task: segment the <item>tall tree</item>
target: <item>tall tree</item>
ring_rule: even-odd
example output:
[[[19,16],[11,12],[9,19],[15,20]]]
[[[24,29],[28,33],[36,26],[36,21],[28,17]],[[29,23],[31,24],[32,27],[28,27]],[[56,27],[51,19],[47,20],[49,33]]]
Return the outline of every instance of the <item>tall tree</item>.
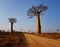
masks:
[[[39,34],[41,33],[41,28],[40,17],[42,13],[43,12],[47,10],[48,8],[48,7],[42,4],[41,5],[35,6],[33,6],[30,8],[29,9],[27,12],[28,17],[31,18],[34,16],[36,16],[36,33]]]
[[[13,34],[13,23],[16,23],[18,21],[14,18],[10,18],[8,19],[11,24],[11,31]]]

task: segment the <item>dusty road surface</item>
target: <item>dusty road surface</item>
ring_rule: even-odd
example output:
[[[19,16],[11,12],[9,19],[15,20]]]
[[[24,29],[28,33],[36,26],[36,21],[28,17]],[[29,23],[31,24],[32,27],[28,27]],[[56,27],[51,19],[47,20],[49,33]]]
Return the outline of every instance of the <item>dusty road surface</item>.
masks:
[[[55,40],[51,39],[45,38],[38,36],[28,34],[24,34],[29,47],[60,47],[60,41]]]

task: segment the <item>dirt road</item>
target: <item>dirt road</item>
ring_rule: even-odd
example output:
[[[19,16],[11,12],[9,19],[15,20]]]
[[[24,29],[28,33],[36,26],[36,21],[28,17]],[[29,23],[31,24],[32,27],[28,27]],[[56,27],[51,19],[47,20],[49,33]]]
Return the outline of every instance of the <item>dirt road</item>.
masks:
[[[22,33],[17,32],[19,33],[10,34],[6,33],[2,33],[2,36],[0,33],[0,47],[60,47],[60,41],[59,40],[55,40],[42,37],[28,34]]]
[[[24,35],[26,39],[27,44],[28,42],[29,47],[60,47],[60,41],[55,40],[51,39],[45,38],[38,36],[28,34],[24,34]]]

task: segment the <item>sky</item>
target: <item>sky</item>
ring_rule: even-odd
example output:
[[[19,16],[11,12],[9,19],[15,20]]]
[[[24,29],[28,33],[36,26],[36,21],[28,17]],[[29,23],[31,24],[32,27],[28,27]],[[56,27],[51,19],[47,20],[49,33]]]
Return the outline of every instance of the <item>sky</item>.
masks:
[[[47,7],[48,5],[48,9],[45,13],[44,11],[44,15],[41,15],[41,22],[42,32],[56,32],[56,29],[59,29],[60,31],[60,0],[0,0],[0,30],[6,30],[6,31],[10,30],[10,22],[7,20],[10,18],[16,18],[17,20],[16,24],[15,22],[14,25],[14,30],[18,31],[23,30],[21,31],[26,31],[30,30],[31,32],[35,32],[36,31],[35,27],[36,29],[35,24],[36,26],[36,18],[34,15],[34,17],[29,19],[27,15],[25,14],[27,14],[27,10],[30,8],[31,8],[32,5],[36,6],[42,4],[46,5]]]

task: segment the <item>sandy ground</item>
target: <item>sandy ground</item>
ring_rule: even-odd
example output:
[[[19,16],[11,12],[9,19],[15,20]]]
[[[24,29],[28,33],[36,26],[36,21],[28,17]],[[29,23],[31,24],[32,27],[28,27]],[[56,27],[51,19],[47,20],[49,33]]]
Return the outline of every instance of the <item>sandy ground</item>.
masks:
[[[27,42],[29,47],[60,47],[60,41],[52,39],[45,38],[38,36],[28,34],[24,34],[25,38],[26,38],[26,42]]]
[[[5,34],[0,35],[0,47],[60,47],[60,41],[58,40],[50,39],[38,36],[29,34],[21,33],[8,34],[6,33],[7,34],[3,33]]]

